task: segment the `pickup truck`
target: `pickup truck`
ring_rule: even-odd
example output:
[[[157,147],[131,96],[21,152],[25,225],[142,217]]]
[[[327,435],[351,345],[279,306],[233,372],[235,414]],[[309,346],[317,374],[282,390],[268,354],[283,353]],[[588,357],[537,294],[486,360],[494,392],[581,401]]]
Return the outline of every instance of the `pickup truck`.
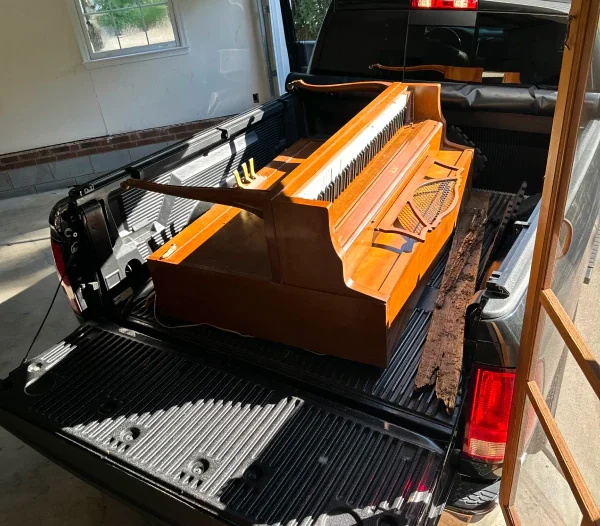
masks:
[[[302,78],[313,84],[369,79],[439,82],[449,139],[478,147],[473,185],[491,192],[490,217],[514,200],[524,180],[527,184],[491,257],[493,263],[480,268],[480,289],[467,311],[463,373],[456,409],[448,415],[431,388],[415,392],[413,384],[448,252],[443,253],[386,369],[379,369],[202,326],[162,318],[149,301],[154,288],[145,263],[148,256],[207,210],[198,202],[121,188],[121,182],[131,177],[178,185],[233,185],[232,170],[252,157],[258,170],[294,141],[299,133],[329,137],[370,100],[346,94],[301,96],[292,91],[92,182],[75,188],[50,211],[51,244],[60,281],[82,325],[48,351],[29,359],[0,383],[0,425],[81,478],[170,524],[311,524],[434,525],[445,507],[467,515],[484,515],[497,503],[525,299],[569,9],[569,3],[540,0],[520,4],[493,0],[332,0],[315,43],[295,42],[293,13],[287,0],[281,4],[293,79]],[[583,283],[585,241],[589,239],[600,209],[600,125],[597,99],[590,95],[575,165],[572,196],[567,206],[571,232],[554,279],[563,296]],[[372,69],[372,64],[415,66],[431,64],[519,72],[517,84],[502,84],[493,73],[477,83],[447,81],[439,71]],[[542,357],[538,380],[550,400],[561,379],[564,362]],[[591,82],[597,84],[598,63],[592,65]],[[493,244],[493,235],[486,234],[483,252]],[[536,447],[536,436],[529,437],[530,448]]]

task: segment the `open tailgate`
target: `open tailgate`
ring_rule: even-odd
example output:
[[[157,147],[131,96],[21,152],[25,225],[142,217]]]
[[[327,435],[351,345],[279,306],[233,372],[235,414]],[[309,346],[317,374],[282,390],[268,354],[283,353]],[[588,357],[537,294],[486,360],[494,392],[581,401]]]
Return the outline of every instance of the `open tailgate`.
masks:
[[[284,379],[248,365],[241,366],[197,346],[165,344],[142,333],[107,323],[87,323],[51,349],[21,366],[0,384],[0,424],[20,439],[88,481],[171,524],[197,524],[199,520],[244,524],[335,524],[340,526],[354,524],[393,525],[437,523],[452,477],[444,470],[446,449],[413,432],[288,383]]]

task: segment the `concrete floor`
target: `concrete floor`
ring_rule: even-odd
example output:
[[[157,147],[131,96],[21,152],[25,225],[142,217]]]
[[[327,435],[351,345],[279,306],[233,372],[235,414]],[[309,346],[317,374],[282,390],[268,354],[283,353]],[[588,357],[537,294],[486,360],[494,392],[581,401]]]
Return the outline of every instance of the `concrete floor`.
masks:
[[[37,195],[0,202],[0,377],[4,377],[20,363],[47,309],[58,283],[49,244],[48,215],[52,206],[64,195],[64,191]],[[156,525],[156,522],[81,481],[45,458],[0,428],[0,525],[59,525],[64,526],[133,525]],[[587,384],[579,382],[577,366],[570,360],[567,365],[566,388],[561,393],[557,419],[568,440],[572,441],[576,458],[587,460],[584,475],[597,498],[600,485],[600,457],[596,443],[600,432],[600,406]],[[546,494],[561,510],[561,515],[576,515],[564,487],[564,480],[551,460],[552,455],[546,450],[530,457],[529,465],[535,467],[536,476],[529,477],[524,484],[524,505],[537,508],[540,493]],[[77,324],[64,295],[60,292],[45,326],[32,350],[33,357],[71,332]],[[600,269],[585,290],[578,325],[594,348],[600,350],[600,327],[594,316],[600,292]],[[481,526],[501,526],[505,522],[498,511],[477,524]],[[583,430],[577,416],[577,409],[583,406],[589,408],[591,415]],[[456,519],[445,516],[442,524],[460,524]],[[580,440],[587,436],[593,440]],[[591,455],[595,460],[588,464]]]
[[[21,362],[48,307],[58,283],[49,242],[48,214],[52,206],[64,195],[64,191],[0,201],[0,377],[4,377]],[[86,526],[113,525],[143,525],[156,523],[85,483],[48,460],[0,428],[0,525],[21,526],[39,525]],[[64,294],[60,292],[44,328],[32,350],[32,357],[40,353],[74,330],[77,325]]]

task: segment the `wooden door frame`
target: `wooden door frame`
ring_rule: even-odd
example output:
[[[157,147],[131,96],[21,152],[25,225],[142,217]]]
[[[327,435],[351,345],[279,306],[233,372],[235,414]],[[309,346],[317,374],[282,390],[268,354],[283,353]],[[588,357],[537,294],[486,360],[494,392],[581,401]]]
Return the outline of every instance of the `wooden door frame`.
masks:
[[[549,150],[525,311],[520,347],[500,494],[500,502],[507,524],[521,524],[514,502],[520,469],[519,460],[524,449],[522,423],[527,399],[530,402],[548,439],[583,515],[583,524],[600,524],[600,512],[535,381],[535,365],[538,360],[540,342],[546,313],[564,340],[596,394],[600,399],[600,366],[551,289],[559,239],[569,188],[570,179],[578,138],[578,132],[600,12],[600,0],[573,0],[570,13]]]

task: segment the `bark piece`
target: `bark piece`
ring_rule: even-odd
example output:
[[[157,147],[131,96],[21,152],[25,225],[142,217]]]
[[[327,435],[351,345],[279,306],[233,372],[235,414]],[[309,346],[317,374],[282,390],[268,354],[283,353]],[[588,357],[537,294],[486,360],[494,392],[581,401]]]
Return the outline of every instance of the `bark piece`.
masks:
[[[437,396],[445,405],[449,414],[453,411],[458,390],[462,365],[466,309],[475,291],[479,260],[481,253],[490,193],[474,191],[459,218],[443,279],[439,297],[436,303],[415,381],[415,390],[435,383]]]
[[[480,231],[485,224],[487,218],[486,213],[483,209],[475,209],[467,234],[461,241],[460,245],[456,251],[450,253],[436,302],[436,306],[439,310],[444,304],[445,298],[449,291],[453,289],[466,263],[477,243],[481,244],[482,239],[479,238]],[[456,248],[453,245],[452,249]]]

